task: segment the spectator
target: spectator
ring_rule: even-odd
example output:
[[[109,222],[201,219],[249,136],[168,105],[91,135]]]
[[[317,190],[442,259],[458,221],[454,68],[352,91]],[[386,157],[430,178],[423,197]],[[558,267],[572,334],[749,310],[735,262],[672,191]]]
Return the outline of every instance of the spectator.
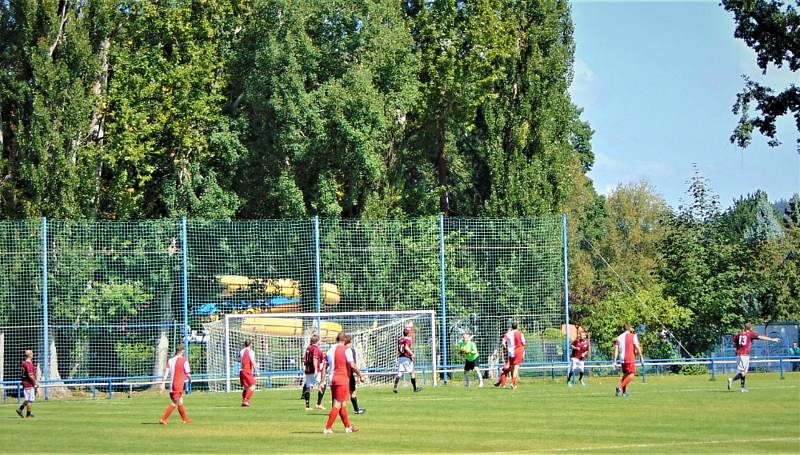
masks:
[[[791,347],[788,348],[787,355],[794,357],[800,357],[800,346],[798,346],[798,342],[793,342]],[[792,371],[796,371],[800,370],[800,362],[796,361],[792,361]]]

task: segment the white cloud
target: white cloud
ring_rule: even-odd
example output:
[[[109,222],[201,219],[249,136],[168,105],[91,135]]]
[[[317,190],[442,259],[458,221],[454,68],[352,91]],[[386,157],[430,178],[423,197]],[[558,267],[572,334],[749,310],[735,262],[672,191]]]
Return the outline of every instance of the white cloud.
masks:
[[[585,103],[592,95],[593,90],[592,89],[596,81],[596,75],[584,60],[577,58],[574,63],[573,70],[574,74],[572,83],[570,87],[570,93],[572,97],[577,99],[579,105],[587,104]]]

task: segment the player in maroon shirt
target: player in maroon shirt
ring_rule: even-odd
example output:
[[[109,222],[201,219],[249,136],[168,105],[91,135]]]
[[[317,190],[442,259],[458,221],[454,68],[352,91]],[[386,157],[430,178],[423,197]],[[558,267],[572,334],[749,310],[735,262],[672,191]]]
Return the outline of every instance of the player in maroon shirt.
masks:
[[[36,375],[36,369],[33,363],[33,350],[25,350],[25,358],[21,363],[21,379],[24,396],[24,400],[21,406],[15,412],[23,419],[23,410],[27,407],[26,417],[31,418],[35,416],[32,413],[32,406],[35,399]]]
[[[397,345],[398,358],[397,363],[398,367],[398,371],[394,381],[393,392],[398,394],[398,385],[404,374],[410,374],[411,378],[411,382],[414,392],[420,392],[423,388],[417,386],[413,360],[414,360],[414,354],[411,348],[412,346],[412,339],[410,335],[411,332],[409,328],[404,327],[403,332],[403,336],[398,340]]]
[[[737,365],[737,375],[727,379],[727,389],[731,390],[733,381],[740,379],[741,392],[749,392],[745,386],[746,375],[749,369],[750,351],[753,340],[760,340],[774,342],[779,342],[781,339],[762,336],[751,330],[753,326],[749,323],[745,323],[743,331],[736,334],[732,339],[734,345],[736,349]]]
[[[325,409],[321,404],[322,396],[324,395],[323,366],[323,360],[325,356],[319,347],[319,336],[315,334],[310,338],[310,343],[305,352],[303,358],[305,377],[302,396],[305,401],[305,410],[311,410],[310,403],[310,393],[313,388],[319,387],[316,409]]]
[[[578,380],[582,386],[586,385],[583,380],[584,370],[584,360],[587,356],[590,350],[590,343],[587,334],[580,329],[575,340],[574,339],[571,345],[571,360],[570,367],[567,378],[567,383],[570,388],[573,384],[572,380],[575,370],[579,370],[579,376]]]

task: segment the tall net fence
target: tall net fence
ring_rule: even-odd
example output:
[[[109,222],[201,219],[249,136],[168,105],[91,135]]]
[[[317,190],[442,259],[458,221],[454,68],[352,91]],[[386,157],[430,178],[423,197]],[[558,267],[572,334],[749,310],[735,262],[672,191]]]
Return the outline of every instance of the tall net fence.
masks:
[[[444,367],[462,362],[456,346],[464,331],[475,335],[483,363],[490,361],[510,320],[518,321],[528,340],[527,361],[563,360],[564,268],[561,218],[521,219],[465,219],[432,217],[402,220],[357,220],[323,219],[236,221],[164,220],[123,223],[30,220],[0,222],[0,377],[8,386],[19,379],[19,365],[24,349],[34,349],[40,374],[53,394],[67,393],[67,386],[96,379],[158,377],[175,344],[182,340],[189,343],[189,356],[196,374],[220,378],[224,373],[210,358],[208,327],[228,314],[276,314],[310,312],[395,311],[436,311],[437,365]]]
[[[518,322],[527,339],[526,361],[545,362],[564,360],[561,327],[565,320],[564,291],[564,269],[561,218],[534,219],[444,219],[447,322],[447,336],[449,351],[453,352],[464,332],[471,334],[485,363],[492,355],[499,362],[500,341],[512,321]]]
[[[42,222],[30,221],[12,222],[8,221],[0,223],[0,290],[0,379],[19,380],[19,366],[24,350],[31,349],[35,351],[34,361],[40,366],[44,360],[42,347],[43,339],[43,311],[41,298],[42,282],[41,266],[42,262]]]

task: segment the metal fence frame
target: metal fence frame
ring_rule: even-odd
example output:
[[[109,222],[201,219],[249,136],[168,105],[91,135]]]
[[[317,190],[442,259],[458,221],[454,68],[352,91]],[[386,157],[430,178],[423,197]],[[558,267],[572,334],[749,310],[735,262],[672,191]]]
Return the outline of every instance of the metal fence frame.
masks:
[[[439,357],[434,360],[444,374],[442,378],[446,385],[450,360],[448,356],[448,311],[446,287],[445,220],[444,215],[439,215],[438,220],[439,258],[438,256],[440,309],[439,314]],[[49,296],[48,279],[48,220],[45,216],[41,221],[41,246],[40,257],[42,320],[43,361],[42,370],[45,400],[49,398],[47,383],[51,375],[49,370],[50,364]],[[190,337],[189,314],[190,303],[189,286],[189,239],[187,233],[187,217],[182,217],[175,222],[179,230],[181,255],[181,302],[182,314],[177,319],[182,320],[181,338],[185,344]],[[561,238],[563,254],[563,322],[567,331],[564,349],[564,362],[568,362],[569,344],[569,307],[567,223],[567,218],[564,213],[561,217]],[[322,312],[320,291],[321,285],[320,219],[316,216],[311,219],[313,228],[311,233],[314,249],[313,261],[315,294],[314,299],[317,312]],[[89,378],[81,381],[92,383],[96,379],[103,384],[117,383],[121,378]],[[59,383],[67,386],[73,383],[69,379],[60,379]],[[3,382],[0,376],[0,384],[14,385],[13,381]]]

